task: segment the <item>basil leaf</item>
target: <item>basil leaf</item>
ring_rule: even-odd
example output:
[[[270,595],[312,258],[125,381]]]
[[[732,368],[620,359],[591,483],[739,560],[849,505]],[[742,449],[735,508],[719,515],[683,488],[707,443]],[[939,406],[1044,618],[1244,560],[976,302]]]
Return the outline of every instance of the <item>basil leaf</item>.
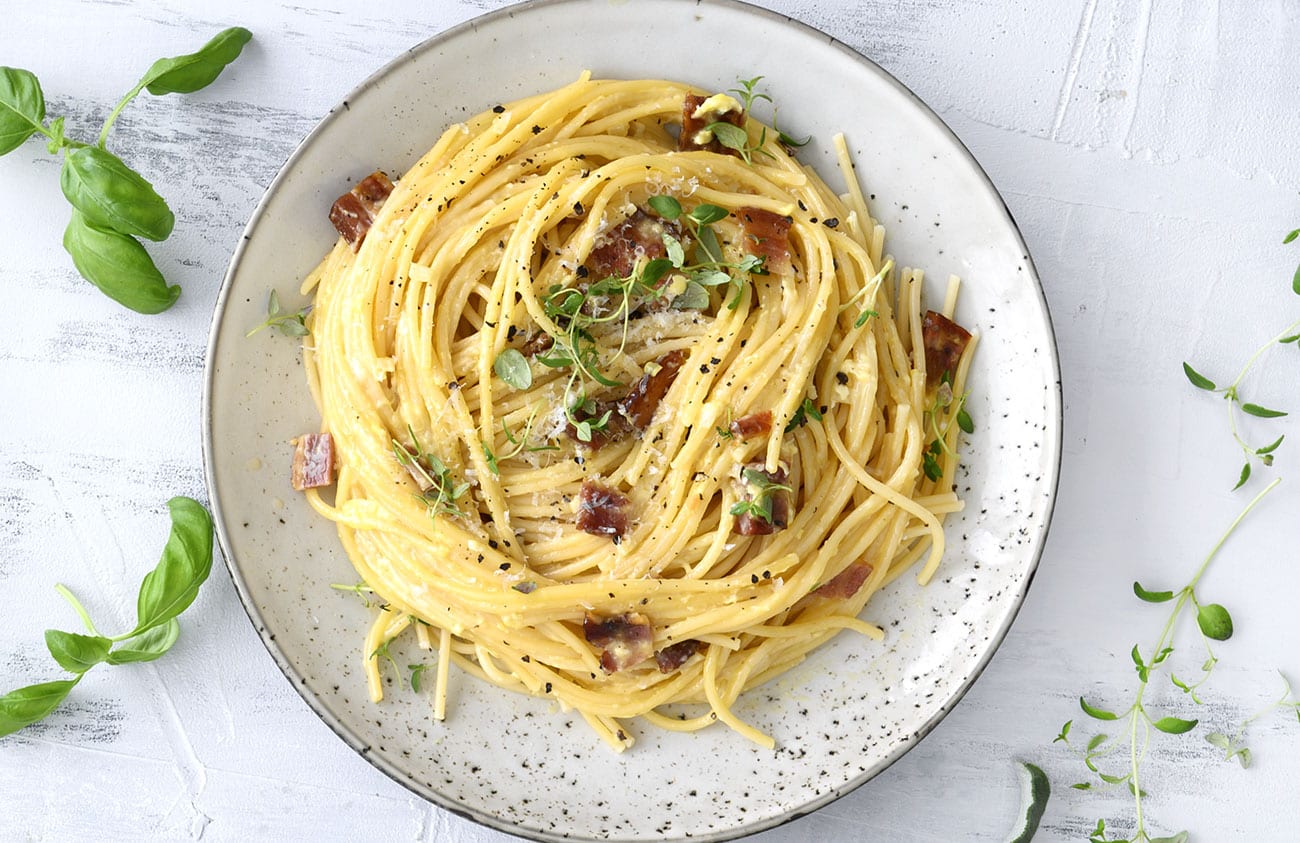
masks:
[[[647,198],[647,204],[656,214],[667,220],[675,220],[679,218],[682,212],[682,207],[676,198],[668,195],[657,195]]]
[[[1288,415],[1286,412],[1269,409],[1253,403],[1245,403],[1241,405],[1243,412],[1253,416],[1264,418],[1271,418],[1282,417]]]
[[[1283,244],[1288,244],[1300,237],[1300,229],[1295,229],[1288,233],[1283,240]]]
[[[1216,389],[1215,384],[1207,378],[1195,371],[1188,363],[1184,362],[1183,367],[1188,380],[1196,387],[1205,390],[1212,391]]]
[[[73,150],[66,155],[61,172],[60,183],[64,195],[91,225],[133,236],[159,241],[168,238],[174,226],[174,216],[166,203],[148,181],[107,150],[92,146]]]
[[[1152,726],[1161,731],[1170,734],[1181,734],[1189,731],[1197,725],[1197,720],[1189,720],[1167,716],[1153,722]]]
[[[168,285],[142,245],[130,236],[90,225],[79,211],[74,210],[63,239],[63,244],[80,274],[112,299],[134,311],[147,314],[158,313],[170,307],[180,295],[180,286]]]
[[[180,625],[175,617],[163,624],[145,631],[123,642],[109,653],[105,659],[108,664],[116,665],[155,660],[170,650],[179,637]]]
[[[1105,710],[1096,708],[1088,704],[1084,698],[1080,697],[1079,701],[1082,710],[1091,717],[1101,720],[1118,720],[1118,715]]]
[[[494,362],[494,370],[500,379],[509,385],[520,390],[528,389],[532,383],[532,373],[527,360],[518,349],[508,348],[501,352]]]
[[[175,497],[168,502],[172,523],[172,528],[158,564],[142,581],[137,602],[137,624],[131,635],[135,636],[168,622],[185,610],[194,600],[200,587],[210,573],[212,562],[213,526],[211,516],[201,504],[187,497]]]
[[[201,89],[212,83],[228,65],[235,60],[253,35],[243,27],[234,27],[222,31],[195,53],[155,61],[141,79],[141,85],[154,95],[164,95],[170,93],[190,93]]]
[[[1143,601],[1151,603],[1162,603],[1172,599],[1174,595],[1172,591],[1149,591],[1142,587],[1140,583],[1136,581],[1133,584],[1133,589],[1136,596]]]
[[[99,636],[91,636],[50,629],[45,632],[46,645],[55,660],[63,669],[72,673],[81,674],[105,660],[112,643],[109,639]]]
[[[42,128],[45,115],[45,103],[42,90],[36,76],[29,71],[10,67],[0,67],[0,156],[17,148],[29,137]]]
[[[1207,604],[1200,607],[1197,614],[1197,623],[1203,634],[1209,638],[1220,641],[1229,639],[1233,633],[1233,623],[1228,611],[1220,604]]]
[[[66,697],[71,690],[82,679],[80,675],[73,679],[49,682],[23,687],[9,693],[0,698],[0,737],[6,736],[42,719],[54,710]]]

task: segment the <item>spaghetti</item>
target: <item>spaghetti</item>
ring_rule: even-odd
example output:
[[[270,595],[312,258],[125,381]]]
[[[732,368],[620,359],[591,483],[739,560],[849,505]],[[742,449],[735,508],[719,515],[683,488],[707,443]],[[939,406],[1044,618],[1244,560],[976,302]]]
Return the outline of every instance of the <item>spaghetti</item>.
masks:
[[[922,584],[932,577],[943,551],[942,518],[962,505],[952,491],[962,396],[973,343],[931,341],[930,317],[950,324],[956,279],[941,314],[922,314],[920,271],[893,271],[840,137],[835,143],[849,192],[840,197],[735,100],[670,82],[593,80],[586,74],[567,87],[493,109],[449,130],[387,194],[337,209],[348,231],[303,285],[315,293],[305,369],[339,465],[332,501],[309,488],[310,505],[337,524],[343,546],[361,578],[386,603],[363,645],[373,698],[382,697],[379,656],[391,639],[413,625],[421,647],[437,651],[434,714],[443,717],[451,661],[478,678],[576,710],[615,750],[632,745],[631,718],[673,730],[694,730],[719,720],[766,747],[775,742],[731,711],[739,694],[788,670],[845,628],[882,640],[882,629],[857,617],[873,594],[917,562]]]

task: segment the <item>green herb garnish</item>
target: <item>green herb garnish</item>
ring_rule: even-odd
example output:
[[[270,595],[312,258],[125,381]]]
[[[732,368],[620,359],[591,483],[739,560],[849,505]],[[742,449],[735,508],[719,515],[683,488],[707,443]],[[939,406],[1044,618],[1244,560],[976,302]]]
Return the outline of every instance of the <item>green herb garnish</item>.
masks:
[[[770,524],[773,523],[775,496],[780,493],[792,493],[792,488],[788,485],[779,483],[770,478],[765,472],[745,467],[741,472],[745,483],[756,490],[752,499],[735,501],[728,512],[734,516],[749,515]]]
[[[494,362],[494,370],[499,378],[512,387],[519,390],[527,390],[532,384],[532,373],[528,361],[518,349],[512,348],[507,348],[500,353]]]
[[[465,515],[454,503],[469,490],[470,482],[456,483],[449,467],[435,455],[424,451],[412,429],[407,427],[414,449],[409,449],[395,438],[391,440],[393,452],[397,460],[412,476],[421,488],[421,493],[417,497],[429,508],[431,516],[445,515],[460,516]]]
[[[807,424],[809,418],[819,422],[823,420],[823,415],[821,411],[813,402],[811,398],[805,398],[785,426],[783,432],[788,433]]]
[[[952,388],[951,373],[945,372],[942,377],[933,402],[926,410],[927,426],[933,437],[927,448],[923,453],[923,472],[930,481],[939,481],[944,474],[939,459],[944,453],[953,454],[946,441],[952,424],[956,422],[960,430],[971,435],[975,429],[974,422],[965,408],[968,392],[954,399]],[[946,414],[947,420],[940,426],[939,417]]]
[[[1191,384],[1201,390],[1221,394],[1226,401],[1230,430],[1245,459],[1234,490],[1241,488],[1250,479],[1253,463],[1271,467],[1275,458],[1275,453],[1286,436],[1279,436],[1269,444],[1258,446],[1250,445],[1239,432],[1237,411],[1259,418],[1269,419],[1287,416],[1287,412],[1266,407],[1255,403],[1243,401],[1240,394],[1240,388],[1243,381],[1265,351],[1275,345],[1295,344],[1300,349],[1300,320],[1297,320],[1256,350],[1246,362],[1232,383],[1224,387],[1217,387],[1214,381],[1199,372],[1186,362],[1182,364],[1185,375]],[[1300,296],[1300,267],[1293,282],[1293,290]],[[1297,229],[1287,234],[1282,243],[1289,243],[1297,239]]]
[[[137,237],[161,242],[169,236],[174,224],[174,214],[148,181],[105,148],[108,133],[127,104],[144,90],[154,95],[195,92],[213,82],[228,64],[235,60],[252,35],[245,29],[236,27],[222,31],[195,54],[157,60],[108,115],[93,145],[66,137],[64,116],[46,124],[46,103],[38,78],[28,70],[0,66],[0,156],[14,150],[36,133],[47,137],[50,155],[64,154],[60,180],[62,191],[74,210],[62,241],[79,273],[112,299],[137,312],[152,314],[168,309],[180,294],[180,287],[168,284]]]
[[[0,738],[43,719],[55,709],[91,668],[100,663],[115,665],[156,660],[176,643],[181,629],[177,617],[189,607],[211,571],[213,532],[211,516],[201,504],[187,497],[175,497],[168,502],[172,528],[157,566],[143,578],[137,598],[137,622],[129,631],[111,637],[100,633],[77,598],[62,584],[55,586],[81,619],[89,635],[50,629],[45,632],[46,646],[55,661],[75,678],[35,684],[15,690],[0,698]]]
[[[1174,603],[1154,645],[1144,653],[1136,644],[1130,652],[1138,682],[1134,699],[1125,710],[1118,712],[1079,699],[1080,708],[1090,718],[1105,722],[1124,721],[1127,740],[1115,739],[1104,733],[1093,734],[1082,748],[1074,747],[1069,738],[1072,721],[1065,723],[1054,742],[1063,742],[1080,757],[1094,778],[1071,786],[1077,790],[1087,790],[1114,785],[1125,785],[1134,798],[1136,823],[1131,842],[1156,843],[1177,839],[1181,837],[1152,837],[1146,827],[1143,800],[1147,795],[1140,785],[1141,764],[1153,730],[1167,734],[1184,734],[1194,729],[1200,720],[1166,715],[1157,717],[1143,700],[1147,688],[1175,651],[1179,620],[1185,609],[1194,608],[1198,627],[1207,658],[1202,665],[1202,675],[1194,682],[1186,682],[1169,672],[1170,682],[1200,704],[1197,691],[1208,679],[1218,662],[1211,643],[1228,639],[1233,633],[1232,617],[1224,607],[1215,603],[1203,603],[1196,591],[1198,584],[1223,545],[1249,513],[1280,482],[1276,480],[1255,497],[1234,520],[1187,583],[1178,590],[1151,590],[1135,581],[1133,591],[1141,601],[1152,604]],[[1112,774],[1100,768],[1102,760],[1119,747],[1125,744],[1127,763]],[[1105,822],[1100,820],[1090,840],[1109,841],[1119,839],[1105,837]]]
[[[269,293],[267,309],[267,319],[247,332],[245,336],[250,337],[265,328],[274,327],[284,335],[298,337],[307,336],[310,332],[305,323],[306,316],[311,310],[310,304],[294,311],[284,311],[280,303],[277,291],[273,289]]]

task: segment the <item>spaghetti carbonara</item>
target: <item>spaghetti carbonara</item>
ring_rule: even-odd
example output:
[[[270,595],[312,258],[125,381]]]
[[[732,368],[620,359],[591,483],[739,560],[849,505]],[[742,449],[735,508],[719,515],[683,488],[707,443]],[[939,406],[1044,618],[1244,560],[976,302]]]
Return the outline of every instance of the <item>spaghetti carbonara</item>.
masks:
[[[616,750],[632,745],[632,721],[690,731],[720,721],[767,747],[774,741],[731,711],[739,694],[782,673],[845,628],[880,641],[882,629],[858,617],[874,593],[917,562],[922,584],[932,576],[943,552],[942,518],[962,506],[952,490],[971,336],[950,321],[957,285],[935,312],[923,311],[921,272],[893,268],[840,138],[834,142],[849,192],[840,196],[793,156],[788,138],[749,115],[754,85],[715,95],[673,82],[595,80],[585,75],[565,88],[497,107],[446,131],[424,158],[393,183],[378,172],[341,199],[330,216],[344,235],[303,286],[315,295],[304,359],[323,425],[338,473],[332,493],[308,487],[311,506],[333,521],[358,575],[384,604],[363,646],[374,699],[382,696],[381,659],[389,641],[411,627],[421,646],[436,652],[436,679],[425,678],[438,718],[444,715],[450,667],[577,712]]]

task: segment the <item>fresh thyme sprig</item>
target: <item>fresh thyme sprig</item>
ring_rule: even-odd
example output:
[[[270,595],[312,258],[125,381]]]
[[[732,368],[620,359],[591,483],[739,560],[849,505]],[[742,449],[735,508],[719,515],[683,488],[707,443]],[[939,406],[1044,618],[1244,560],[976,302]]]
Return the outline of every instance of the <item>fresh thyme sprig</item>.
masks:
[[[681,221],[690,228],[694,237],[695,247],[691,263],[687,264],[683,245],[671,235],[664,234],[665,248],[671,268],[684,273],[687,279],[686,295],[696,288],[703,294],[706,288],[728,286],[734,291],[726,306],[731,311],[739,306],[748,276],[766,274],[763,258],[753,255],[746,255],[736,262],[727,261],[723,255],[720,241],[712,224],[726,218],[730,212],[716,205],[702,204],[685,213],[677,198],[667,195],[649,196],[647,203],[660,217],[670,221]]]
[[[506,439],[513,447],[509,450],[499,454],[494,453],[488,442],[482,442],[483,451],[490,470],[494,476],[500,476],[500,462],[513,458],[524,452],[534,452],[558,450],[558,446],[550,445],[528,445],[528,440],[535,422],[538,410],[534,408],[526,421],[522,432],[515,434],[509,427],[505,419],[501,419],[501,426]]]
[[[308,336],[310,332],[305,323],[306,316],[311,310],[310,304],[294,311],[283,311],[276,289],[272,289],[269,294],[267,308],[267,319],[247,332],[245,336],[250,337],[266,328],[273,327],[286,336]]]
[[[767,137],[767,126],[761,126],[758,142],[751,143],[748,132],[743,128],[721,121],[717,121],[707,125],[705,129],[713,134],[721,145],[734,151],[748,164],[752,165],[754,152],[773,157],[766,149]],[[742,79],[738,80],[739,87],[731,89],[726,93],[734,94],[743,107],[746,115],[750,114],[755,103],[762,101],[773,103],[772,98],[767,94],[757,90],[757,84],[765,77],[757,76],[749,80]],[[776,110],[774,107],[772,123],[777,135],[778,142],[789,149],[799,148],[810,142],[811,136],[798,140],[776,127]]]
[[[1244,744],[1243,739],[1248,726],[1254,722],[1278,709],[1290,709],[1300,721],[1300,701],[1292,699],[1291,683],[1282,675],[1284,689],[1282,695],[1274,702],[1242,721],[1232,736],[1218,732],[1207,734],[1205,738],[1207,742],[1224,752],[1224,760],[1237,760],[1243,769],[1248,768],[1252,762],[1251,750]]]
[[[774,516],[775,496],[781,492],[792,493],[792,486],[774,481],[765,473],[756,469],[744,468],[742,474],[745,482],[757,491],[751,500],[740,500],[734,503],[729,511],[734,516],[749,515],[770,524]]]
[[[975,429],[973,421],[965,407],[969,391],[955,399],[955,407],[950,373],[944,372],[933,402],[926,410],[927,427],[933,438],[923,455],[923,470],[926,477],[932,481],[938,481],[944,474],[938,459],[943,453],[953,454],[946,441],[954,420],[963,432],[969,435],[973,433]],[[938,419],[942,413],[948,415],[946,420],[941,426]]]
[[[1124,738],[1113,739],[1105,733],[1093,734],[1082,749],[1074,746],[1069,737],[1073,721],[1066,722],[1054,742],[1062,742],[1080,755],[1096,779],[1071,785],[1077,790],[1090,790],[1100,786],[1125,785],[1133,795],[1135,807],[1135,826],[1132,837],[1125,839],[1126,843],[1172,843],[1186,839],[1186,832],[1167,837],[1152,837],[1146,825],[1143,800],[1147,795],[1141,785],[1141,765],[1150,742],[1152,729],[1169,734],[1188,733],[1198,725],[1199,720],[1153,715],[1145,700],[1145,694],[1153,677],[1168,666],[1168,659],[1175,652],[1178,622],[1186,608],[1195,608],[1197,626],[1208,657],[1202,666],[1202,676],[1196,683],[1186,683],[1169,672],[1171,683],[1200,703],[1195,691],[1209,676],[1219,662],[1212,648],[1212,642],[1227,640],[1234,632],[1231,614],[1220,604],[1202,602],[1196,592],[1197,586],[1222,547],[1246,517],[1280,481],[1276,479],[1252,499],[1233,521],[1187,583],[1177,591],[1152,591],[1135,582],[1132,590],[1141,601],[1155,604],[1173,602],[1173,607],[1154,645],[1144,653],[1137,644],[1130,653],[1138,679],[1135,696],[1128,708],[1118,713],[1090,703],[1082,696],[1079,700],[1080,707],[1090,718],[1105,722],[1126,722],[1127,764],[1117,773],[1105,773],[1097,762],[1123,745]],[[1121,839],[1106,837],[1105,822],[1100,819],[1090,841],[1111,843]]]
[[[371,597],[376,594],[373,588],[363,582],[359,582],[352,585],[340,583],[332,583],[328,585],[333,590],[350,592],[356,594],[361,600],[365,608],[370,608],[377,607],[386,611],[388,604],[385,602],[379,602]]]
[[[823,420],[823,413],[811,399],[806,396],[802,402],[785,426],[783,432],[788,433],[807,424],[809,418],[819,422]]]
[[[1246,362],[1233,382],[1226,387],[1218,387],[1213,381],[1196,370],[1187,362],[1183,363],[1184,372],[1188,380],[1197,388],[1222,395],[1226,402],[1230,430],[1245,459],[1234,490],[1241,488],[1250,478],[1254,462],[1268,467],[1273,464],[1275,453],[1286,437],[1282,434],[1268,444],[1257,446],[1248,443],[1239,431],[1238,412],[1259,418],[1275,418],[1287,416],[1287,412],[1268,408],[1242,399],[1240,393],[1242,382],[1264,353],[1274,345],[1294,344],[1300,349],[1300,320],[1296,320],[1256,350]],[[1300,229],[1290,231],[1282,242],[1287,245],[1300,237]],[[1300,296],[1300,267],[1298,267],[1292,283],[1293,291]]]
[[[553,347],[534,359],[545,367],[571,370],[564,392],[565,414],[580,441],[589,443],[597,432],[608,429],[613,410],[599,407],[591,395],[601,387],[621,387],[623,382],[607,374],[596,332],[604,325],[622,323],[612,358],[617,359],[625,349],[632,314],[642,305],[669,296],[672,285],[666,281],[671,273],[685,276],[686,286],[671,299],[671,306],[678,309],[704,309],[709,305],[707,287],[730,285],[736,292],[727,306],[735,310],[742,297],[746,277],[763,273],[763,259],[749,254],[736,263],[725,260],[718,235],[711,225],[727,217],[730,212],[716,205],[700,204],[687,213],[673,196],[650,196],[646,203],[661,219],[683,222],[695,236],[693,262],[687,263],[685,245],[670,233],[662,235],[666,256],[643,261],[625,276],[608,276],[584,288],[552,285],[542,300],[544,313],[559,330],[552,333]],[[517,360],[503,352],[494,365],[499,377],[519,389],[524,377]]]
[[[449,467],[435,455],[424,451],[412,429],[408,427],[413,449],[409,449],[395,438],[391,440],[393,452],[398,462],[408,471],[421,487],[421,493],[417,496],[429,509],[432,516],[444,515],[459,516],[465,515],[455,504],[470,488],[470,482],[456,483]]]

